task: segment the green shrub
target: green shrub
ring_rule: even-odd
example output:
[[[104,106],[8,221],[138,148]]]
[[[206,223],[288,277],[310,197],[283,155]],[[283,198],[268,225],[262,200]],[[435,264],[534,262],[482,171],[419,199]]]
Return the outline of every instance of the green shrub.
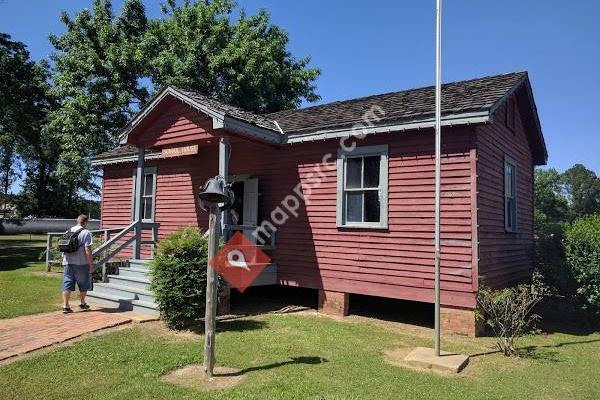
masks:
[[[564,223],[551,220],[546,215],[535,209],[534,219],[535,235],[535,275],[537,284],[544,288],[546,294],[563,296],[568,298],[572,297],[575,292],[576,283],[573,277],[566,265],[565,254],[563,242],[564,234]]]
[[[152,273],[153,277],[151,289],[154,293],[160,312],[161,317],[171,329],[181,329],[191,327],[204,315],[206,282],[206,267],[208,259],[208,239],[204,237],[199,229],[191,227],[186,227],[178,230],[160,241],[155,259],[152,264]]]
[[[524,285],[498,290],[491,289],[483,286],[479,289],[477,300],[481,312],[477,313],[477,318],[483,321],[486,326],[490,327],[497,339],[497,347],[505,356],[509,356],[517,354],[516,345],[516,340],[531,330],[540,317],[532,312],[533,309],[541,298],[535,289],[533,285]]]
[[[566,228],[564,242],[567,262],[567,266],[577,282],[577,287],[576,292],[582,304],[583,309],[593,315],[600,316],[600,215],[595,215],[577,220]]]

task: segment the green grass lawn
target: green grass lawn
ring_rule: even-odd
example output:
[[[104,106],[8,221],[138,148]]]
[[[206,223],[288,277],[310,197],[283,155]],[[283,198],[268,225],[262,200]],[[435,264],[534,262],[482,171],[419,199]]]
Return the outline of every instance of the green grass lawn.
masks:
[[[475,354],[466,370],[456,377],[403,368],[386,362],[387,353],[395,349],[405,352],[417,345],[430,345],[429,331],[413,330],[358,318],[339,321],[315,315],[275,315],[271,314],[220,323],[220,331],[217,336],[217,365],[239,368],[245,373],[245,381],[238,387],[209,392],[203,392],[174,386],[159,380],[163,374],[188,364],[201,362],[203,338],[194,334],[174,334],[159,327],[158,323],[143,324],[88,339],[0,367],[0,399],[55,399],[76,398],[105,399],[339,399],[367,398],[378,399],[597,399],[600,395],[600,334],[568,334],[558,333],[527,337],[520,344],[526,351],[527,357],[509,359],[497,353],[489,353],[493,342],[488,338],[447,337],[443,343],[445,349]]]
[[[12,236],[0,236],[0,318],[9,318],[21,315],[57,310],[60,306],[61,278],[60,274],[45,274],[45,262],[40,260],[40,254],[45,248],[46,235],[14,235]]]

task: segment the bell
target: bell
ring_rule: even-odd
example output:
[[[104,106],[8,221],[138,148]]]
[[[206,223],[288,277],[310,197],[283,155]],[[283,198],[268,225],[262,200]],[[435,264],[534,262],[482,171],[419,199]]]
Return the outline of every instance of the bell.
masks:
[[[207,203],[228,203],[230,199],[230,192],[224,179],[220,176],[216,176],[207,180],[201,192],[198,196],[201,201]]]

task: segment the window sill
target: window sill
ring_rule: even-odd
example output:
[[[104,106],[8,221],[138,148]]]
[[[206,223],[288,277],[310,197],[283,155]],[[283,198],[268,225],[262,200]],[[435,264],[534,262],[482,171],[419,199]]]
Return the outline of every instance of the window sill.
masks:
[[[344,228],[355,229],[372,229],[385,230],[389,229],[387,224],[382,224],[374,223],[376,224],[366,223],[350,223],[348,224],[341,224],[337,225],[337,228],[346,229]]]

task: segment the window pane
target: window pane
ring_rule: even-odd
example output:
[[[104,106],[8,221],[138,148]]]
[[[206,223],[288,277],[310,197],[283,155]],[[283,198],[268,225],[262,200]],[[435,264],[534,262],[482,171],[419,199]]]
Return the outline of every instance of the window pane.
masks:
[[[148,219],[148,220],[152,219],[152,211],[153,205],[152,198],[144,198],[143,201],[144,210],[143,219]]]
[[[359,158],[348,158],[346,161],[346,188],[361,188],[362,163],[362,158],[358,157]]]
[[[364,157],[364,183],[363,187],[379,187],[380,160],[381,156],[372,156],[370,157]]]
[[[514,196],[514,173],[515,169],[514,166],[508,163],[505,163],[505,195],[508,197],[513,198]]]
[[[144,195],[148,195],[149,196],[153,195],[153,175],[151,174],[146,174],[144,180],[145,178],[144,185]]]
[[[363,198],[363,192],[346,192],[346,222],[362,222],[363,220],[362,216]]]
[[[506,225],[509,230],[514,230],[516,226],[516,201],[513,199],[507,199],[506,204]]]
[[[364,196],[365,208],[364,206],[365,213],[365,217],[364,222],[380,222],[380,210],[379,191],[372,190],[370,191],[365,191]]]
[[[511,186],[510,184],[511,190],[510,194],[513,199],[517,198],[516,197],[516,167],[512,165],[511,166],[511,176],[510,174],[511,180]]]

